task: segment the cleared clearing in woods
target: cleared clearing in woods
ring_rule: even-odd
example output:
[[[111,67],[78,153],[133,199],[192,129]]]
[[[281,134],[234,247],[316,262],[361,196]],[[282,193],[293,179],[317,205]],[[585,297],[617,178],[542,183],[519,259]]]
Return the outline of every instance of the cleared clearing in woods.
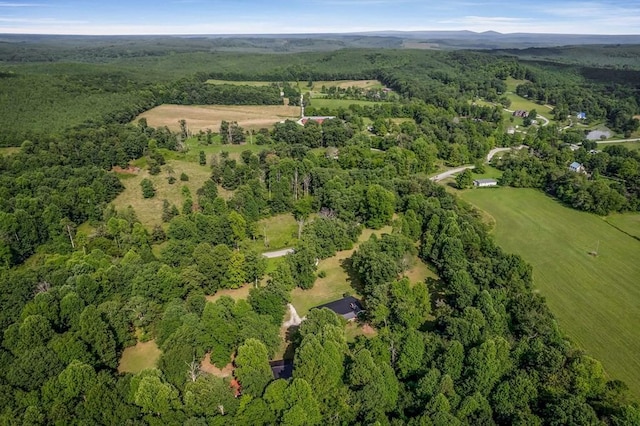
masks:
[[[165,104],[154,108],[139,115],[136,119],[146,118],[149,125],[153,127],[167,127],[176,132],[180,130],[179,120],[186,120],[189,131],[195,133],[201,130],[211,129],[214,133],[219,131],[221,121],[236,121],[243,128],[256,130],[262,128],[268,128],[281,121],[288,119],[298,119],[300,114],[300,107],[281,105],[255,106],[223,105],[179,105]]]

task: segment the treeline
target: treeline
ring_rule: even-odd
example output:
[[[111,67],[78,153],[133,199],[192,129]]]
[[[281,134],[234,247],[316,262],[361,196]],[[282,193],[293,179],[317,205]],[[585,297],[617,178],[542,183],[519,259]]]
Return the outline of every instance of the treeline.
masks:
[[[184,105],[277,105],[283,104],[283,100],[280,96],[280,90],[275,86],[256,86],[220,84],[209,84],[205,81],[201,81],[197,79],[190,79],[178,82],[169,87],[163,95],[159,98],[159,103],[168,103]]]

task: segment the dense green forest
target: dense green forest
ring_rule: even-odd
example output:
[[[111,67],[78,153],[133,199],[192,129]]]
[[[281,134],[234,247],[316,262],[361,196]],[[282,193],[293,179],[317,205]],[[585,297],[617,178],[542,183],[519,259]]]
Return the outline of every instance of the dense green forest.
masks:
[[[557,126],[532,126],[524,133],[508,134],[502,108],[508,78],[527,81],[516,90],[544,93],[544,102],[559,102],[571,113],[584,109],[620,132],[637,129],[638,97],[632,86],[636,74],[611,84],[574,71],[480,52],[436,52],[364,49],[266,56],[189,51],[113,57],[96,53],[102,63],[71,63],[64,48],[45,63],[16,64],[20,51],[0,65],[2,144],[20,146],[20,152],[0,157],[0,389],[0,419],[3,424],[259,424],[522,425],[640,424],[640,407],[623,381],[609,378],[599,362],[576,348],[560,331],[542,296],[534,292],[531,266],[496,246],[479,213],[427,177],[440,165],[480,164],[492,147],[529,146],[497,164],[503,171],[503,184],[543,188],[574,207],[599,213],[640,208],[638,153],[614,146],[594,154],[580,131],[558,132]],[[166,102],[185,104],[272,104],[280,102],[277,86],[207,86],[207,78],[280,82],[346,79],[378,79],[398,94],[397,100],[347,108],[309,109],[309,113],[335,115],[321,123],[284,121],[256,135],[260,149],[199,159],[212,173],[195,194],[185,190],[183,205],[164,202],[161,227],[145,228],[132,208],[117,210],[111,203],[124,187],[112,169],[143,157],[151,175],[160,173],[168,158],[184,152],[185,135],[131,120],[141,111]],[[274,380],[269,364],[283,344],[279,329],[295,288],[312,289],[319,274],[317,262],[354,247],[364,228],[380,229],[390,224],[392,231],[362,242],[347,261],[354,291],[363,296],[365,311],[360,319],[376,333],[347,340],[344,320],[325,308],[312,310],[291,337],[293,378]],[[301,227],[295,250],[268,272],[266,261],[251,242],[261,237],[258,220],[283,213],[292,214]],[[162,351],[157,367],[134,374],[117,372],[118,361],[126,347],[153,339]],[[441,279],[415,282],[403,277],[409,257],[416,255],[433,268]],[[241,395],[228,382],[198,368],[205,354],[220,369],[232,360]],[[237,300],[225,295],[210,303],[205,296],[249,285],[248,298]],[[571,161],[583,161],[592,174],[592,179],[565,170]],[[156,196],[150,181],[143,182],[139,198]],[[493,104],[473,104],[479,98]],[[576,152],[567,147],[582,142]]]

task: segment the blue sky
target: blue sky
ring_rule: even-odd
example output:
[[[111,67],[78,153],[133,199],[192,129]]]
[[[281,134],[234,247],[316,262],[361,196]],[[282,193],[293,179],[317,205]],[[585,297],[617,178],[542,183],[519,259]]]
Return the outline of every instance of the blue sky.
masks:
[[[280,0],[98,0],[0,0],[0,33],[93,34],[252,34],[287,33],[350,32],[385,30],[462,30],[483,31],[492,30],[505,33],[522,32],[592,34],[640,34],[640,0],[596,0],[592,1],[518,0],[507,1],[477,0]]]

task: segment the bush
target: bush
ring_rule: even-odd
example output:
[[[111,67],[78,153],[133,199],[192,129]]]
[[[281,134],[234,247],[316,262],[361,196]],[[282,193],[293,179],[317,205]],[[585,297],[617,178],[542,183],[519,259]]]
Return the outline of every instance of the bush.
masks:
[[[140,183],[142,190],[143,197],[146,199],[148,198],[152,198],[155,196],[156,192],[152,182],[149,179],[145,178]]]
[[[176,182],[176,178],[173,176],[169,176],[168,179],[168,183],[172,185],[173,184]]]
[[[326,271],[322,270],[320,272],[319,270],[318,277],[321,278],[325,278],[327,275]]]
[[[182,172],[180,176],[180,180],[183,181],[189,181],[189,178],[187,174],[183,172]]]

